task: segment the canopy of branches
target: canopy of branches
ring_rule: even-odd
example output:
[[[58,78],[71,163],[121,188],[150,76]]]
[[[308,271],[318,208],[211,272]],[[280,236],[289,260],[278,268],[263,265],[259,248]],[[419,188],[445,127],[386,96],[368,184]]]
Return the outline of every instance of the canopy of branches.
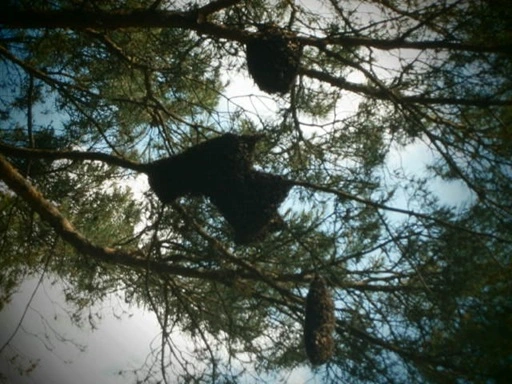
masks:
[[[292,369],[309,364],[305,349],[319,346],[303,338],[308,290],[313,279],[321,279],[329,333],[328,352],[316,349],[319,363],[310,373],[325,383],[504,383],[512,374],[512,8],[507,1],[465,0],[400,1],[392,0],[200,0],[190,1],[152,0],[22,0],[1,2],[0,16],[0,309],[6,304],[26,276],[52,275],[67,287],[68,306],[84,316],[92,305],[112,293],[154,312],[162,329],[159,349],[135,375],[145,382],[240,382],[244,380],[285,380]],[[147,164],[168,164],[191,148],[227,133],[255,138],[243,156],[233,149],[233,160],[222,160],[215,150],[192,165],[186,161],[155,168]],[[195,354],[187,355],[171,339],[176,332],[188,338]],[[7,343],[0,347],[1,358],[12,358],[17,352]],[[241,229],[251,231],[250,241],[240,241]],[[273,200],[269,211],[263,200]],[[235,173],[248,179],[235,181]],[[266,221],[254,224],[260,214]],[[225,165],[231,174],[218,171]]]

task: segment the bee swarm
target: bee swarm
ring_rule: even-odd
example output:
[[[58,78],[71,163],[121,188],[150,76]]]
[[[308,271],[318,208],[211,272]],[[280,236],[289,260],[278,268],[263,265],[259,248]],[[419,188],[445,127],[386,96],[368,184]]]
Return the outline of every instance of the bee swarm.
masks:
[[[156,161],[145,166],[151,188],[163,203],[170,203],[181,196],[205,196],[209,198],[233,229],[236,244],[246,244],[261,239],[268,233],[279,229],[283,222],[277,211],[280,205],[286,197],[291,187],[282,177],[252,169],[255,144],[263,137],[259,135],[243,135],[226,134],[196,145],[178,155]]]
[[[267,25],[260,28],[260,34],[250,39],[246,45],[246,54],[248,70],[250,74],[260,89],[268,93],[279,93],[283,94],[288,93],[296,79],[299,67],[302,51],[302,47],[296,39],[294,34],[290,32],[284,31],[275,26],[271,26]]]
[[[327,288],[325,281],[322,277],[316,275],[310,286],[306,301],[306,305],[304,331],[304,337],[306,353],[309,359],[313,365],[320,365],[325,363],[330,359],[334,352],[334,343],[333,334],[335,326],[334,304],[330,293]]]

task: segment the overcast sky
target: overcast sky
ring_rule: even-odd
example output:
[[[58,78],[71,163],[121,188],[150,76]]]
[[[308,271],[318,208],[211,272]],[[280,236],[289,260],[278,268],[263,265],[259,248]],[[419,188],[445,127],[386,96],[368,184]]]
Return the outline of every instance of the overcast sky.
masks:
[[[9,346],[0,359],[0,372],[8,377],[8,384],[123,384],[135,382],[132,376],[123,377],[117,373],[121,370],[139,369],[151,352],[151,346],[156,347],[159,340],[159,327],[155,317],[152,313],[135,307],[131,307],[111,294],[101,305],[91,309],[93,313],[99,310],[103,318],[96,323],[98,328],[93,331],[87,326],[80,328],[72,325],[67,314],[62,310],[66,305],[60,284],[51,284],[56,280],[46,279],[38,288],[20,328],[11,343],[21,356],[40,361],[31,376],[20,376],[13,365],[7,363],[6,359],[13,354]],[[9,305],[0,312],[0,347],[12,335],[37,285],[39,279],[33,278],[24,283]],[[308,368],[302,367],[290,373],[288,381],[296,384],[317,382]],[[83,351],[77,345],[86,346]]]

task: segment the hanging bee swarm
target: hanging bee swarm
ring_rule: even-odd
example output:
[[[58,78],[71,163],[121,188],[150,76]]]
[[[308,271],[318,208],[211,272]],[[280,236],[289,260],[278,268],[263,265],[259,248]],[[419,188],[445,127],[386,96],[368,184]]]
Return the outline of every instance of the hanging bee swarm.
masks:
[[[178,155],[156,161],[145,166],[151,188],[163,203],[170,203],[180,196],[207,196],[234,230],[234,241],[238,244],[246,244],[263,238],[267,233],[280,229],[284,223],[277,210],[289,192],[291,184],[279,176],[253,170],[253,156],[256,144],[263,135],[243,135],[225,134],[217,138],[206,141],[190,148]]]
[[[265,25],[260,28],[260,33],[248,41],[246,45],[247,66],[250,74],[260,89],[268,93],[279,93],[283,94],[288,93],[296,79],[299,67],[302,51],[302,47],[292,32],[282,30],[276,26],[272,25]]]
[[[178,155],[155,161],[146,165],[146,170],[151,188],[163,203],[170,203],[179,197],[187,195],[193,196],[218,194],[224,192],[227,187],[234,183],[234,179],[241,178],[252,168],[254,148],[257,142],[261,139],[263,135],[243,135],[225,134],[219,137],[201,143],[190,148]]]
[[[306,305],[304,331],[304,335],[306,354],[313,365],[320,365],[325,363],[330,359],[334,352],[334,343],[333,334],[335,326],[334,304],[331,295],[327,288],[325,280],[317,274],[312,282],[306,299]]]
[[[212,194],[211,200],[234,230],[234,241],[238,244],[247,244],[263,238],[266,234],[280,229],[284,223],[277,210],[286,197],[291,187],[282,177],[253,170],[247,173],[243,180],[238,180],[230,186],[229,193]]]

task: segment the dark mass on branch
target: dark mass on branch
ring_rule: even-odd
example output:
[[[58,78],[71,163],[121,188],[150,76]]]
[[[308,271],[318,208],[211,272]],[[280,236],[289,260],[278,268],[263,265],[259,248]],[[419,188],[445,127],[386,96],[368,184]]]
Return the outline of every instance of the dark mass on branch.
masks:
[[[236,179],[244,176],[252,167],[255,145],[261,139],[263,135],[245,135],[225,134],[219,137],[205,141],[186,150],[181,154],[158,160],[147,165],[147,172],[151,188],[163,203],[172,203],[176,198],[187,195],[194,196],[204,195],[208,196],[224,192]]]
[[[238,244],[246,244],[263,239],[266,234],[279,229],[283,222],[277,211],[292,186],[282,177],[254,170],[253,167],[255,144],[262,139],[262,135],[245,135],[225,134],[194,146],[177,155],[147,164],[145,168],[151,188],[163,203],[170,203],[182,196],[207,196],[234,230],[234,241]]]
[[[234,183],[228,193],[215,194],[211,196],[211,200],[216,206],[234,230],[236,243],[243,244],[262,239],[266,233],[278,230],[283,223],[281,218],[277,212],[277,209],[286,197],[291,187],[292,186],[279,176],[256,171],[250,171],[244,177],[243,181]]]
[[[260,34],[250,39],[246,45],[247,66],[250,74],[260,89],[268,93],[279,93],[284,94],[289,92],[295,81],[298,72],[302,51],[302,45],[295,39],[295,35],[289,31],[285,31],[273,25],[264,25],[260,27]]]
[[[330,293],[323,278],[316,275],[310,286],[306,301],[306,305],[304,331],[304,337],[306,353],[311,363],[316,366],[326,363],[332,356],[334,352],[334,343],[333,334],[335,326],[334,304]]]

